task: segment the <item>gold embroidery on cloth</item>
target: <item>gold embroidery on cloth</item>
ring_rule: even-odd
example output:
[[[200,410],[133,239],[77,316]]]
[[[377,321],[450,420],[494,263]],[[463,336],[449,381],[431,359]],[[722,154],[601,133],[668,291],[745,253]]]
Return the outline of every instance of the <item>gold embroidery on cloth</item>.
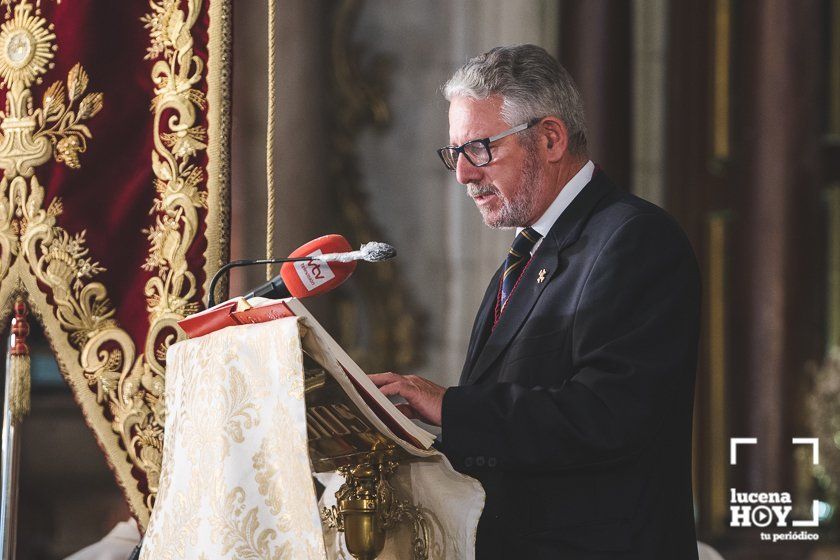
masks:
[[[144,548],[153,548],[156,552],[155,560],[166,560],[183,559],[189,551],[195,548],[198,543],[198,528],[200,521],[199,512],[202,498],[200,485],[191,485],[186,492],[176,492],[174,499],[176,506],[167,512],[174,518],[167,520],[167,525],[176,529],[165,533],[148,531],[144,536]],[[164,466],[158,498],[164,503],[168,498],[171,477],[167,476]],[[203,475],[201,468],[195,468],[192,473],[194,479]]]
[[[220,484],[217,487],[217,494],[211,502],[213,513],[214,541],[220,535],[222,544],[222,553],[226,555],[233,550],[234,557],[240,560],[281,560],[290,559],[291,543],[287,541],[281,544],[279,548],[273,543],[279,534],[272,528],[261,528],[257,507],[247,509],[246,492],[240,487],[235,487],[225,495],[224,486]]]
[[[308,533],[307,518],[309,511],[299,505],[310,503],[312,482],[309,476],[301,477],[310,471],[307,453],[289,453],[290,449],[305,449],[306,441],[295,429],[289,421],[287,426],[283,426],[277,433],[263,440],[257,453],[253,456],[254,478],[258,486],[258,491],[272,514],[279,529],[290,536],[291,540],[307,547],[307,558],[318,558],[317,550],[313,548],[307,539]],[[298,463],[294,469],[282,468],[280,461]],[[279,417],[289,419],[288,413],[282,413]],[[300,440],[291,445],[290,438]]]
[[[196,162],[197,154],[206,149],[207,129],[196,124],[200,111],[207,107],[205,95],[194,87],[202,78],[205,63],[193,52],[194,44],[191,31],[200,14],[202,0],[188,0],[186,12],[180,8],[181,2],[176,0],[152,0],[149,4],[152,11],[141,19],[149,31],[151,41],[145,58],[155,60],[150,73],[155,86],[151,109],[154,114],[152,165],[157,195],[150,213],[155,214],[155,224],[146,232],[150,245],[149,254],[143,268],[156,274],[147,282],[144,290],[150,322],[144,354],[144,378],[153,385],[155,399],[163,399],[166,348],[185,337],[176,324],[178,320],[198,310],[196,276],[189,270],[186,255],[199,229],[199,209],[208,207],[204,171]],[[161,448],[164,420],[162,410],[154,417],[155,441],[148,443],[157,450]],[[155,454],[155,472],[159,472],[160,454]]]
[[[322,533],[317,514],[308,456],[303,391],[303,370],[298,325],[292,318],[269,323],[245,326],[246,334],[231,328],[180,344],[169,351],[166,392],[169,410],[164,466],[167,470],[146,536],[142,559],[168,558],[170,541],[187,542],[181,531],[197,532],[197,545],[188,551],[187,558],[203,553],[215,559],[273,559],[324,558]],[[198,526],[188,525],[185,509],[198,516]]]
[[[71,69],[65,82],[57,81],[44,92],[40,108],[35,109],[29,85],[40,80],[50,67],[55,49],[53,28],[27,0],[16,4],[0,29],[0,82],[8,89],[5,112],[1,114],[0,165],[4,170],[0,192],[0,278],[5,279],[11,267],[13,257],[22,256],[39,281],[50,288],[54,302],[52,311],[78,357],[85,378],[97,396],[97,402],[107,407],[114,418],[112,428],[120,437],[133,463],[149,474],[149,486],[156,489],[157,480],[149,466],[160,464],[160,433],[145,419],[151,411],[144,407],[142,369],[134,366],[134,343],[113,319],[114,312],[104,285],[92,279],[105,269],[88,255],[84,231],[73,234],[56,225],[56,219],[62,212],[62,201],[57,197],[43,210],[45,192],[35,175],[35,168],[53,159],[75,169],[81,166],[80,157],[92,136],[84,121],[94,117],[103,106],[102,93],[86,93],[90,78],[79,63]]]
[[[0,280],[4,280],[3,295],[28,269],[14,265],[20,255],[39,281],[51,289],[53,320],[45,297],[35,293],[36,283],[24,281],[42,309],[32,308],[46,322],[51,340],[74,358],[56,352],[64,373],[80,370],[100,409],[91,411],[87,397],[79,399],[100,440],[104,437],[98,418],[105,416],[120,443],[102,441],[110,462],[114,463],[118,481],[127,490],[131,507],[144,526],[158,490],[165,416],[163,399],[165,350],[182,336],[175,326],[177,320],[198,309],[196,277],[187,269],[186,254],[199,229],[198,210],[209,205],[204,172],[194,158],[207,147],[207,128],[196,124],[207,103],[203,93],[194,87],[202,78],[204,63],[194,54],[191,30],[199,16],[202,0],[188,0],[185,12],[179,0],[150,1],[151,13],[142,20],[150,30],[151,43],[147,58],[163,57],[151,66],[156,96],[153,101],[155,149],[152,160],[157,195],[150,213],[155,214],[155,225],[146,232],[151,246],[144,268],[155,273],[145,287],[150,325],[144,350],[139,356],[132,337],[117,325],[105,285],[93,280],[104,268],[89,255],[84,230],[73,234],[55,224],[62,211],[61,199],[55,197],[44,210],[45,191],[34,174],[37,167],[53,159],[71,168],[79,168],[92,135],[85,122],[99,113],[104,101],[101,93],[88,93],[89,76],[79,63],[72,68],[64,82],[56,81],[44,92],[40,107],[35,108],[30,85],[40,82],[51,67],[56,47],[54,29],[30,0],[2,0],[8,11],[0,30],[0,84],[7,90],[5,111],[0,114],[0,166],[5,172],[0,184]],[[131,467],[121,464],[116,455],[122,446]],[[67,344],[54,339],[60,331],[67,332]],[[79,382],[71,375],[70,384],[78,392]]]
[[[203,403],[207,410],[200,415],[190,416],[182,423],[170,427],[178,432],[176,436],[179,440],[191,442],[187,452],[190,462],[197,468],[217,464],[229,456],[232,444],[243,442],[246,431],[260,424],[260,411],[255,399],[262,394],[255,392],[248,375],[236,367],[235,356],[231,350],[214,348],[206,346],[203,352],[191,355],[196,367],[188,370],[189,381],[181,384],[181,402],[189,402],[199,406]],[[230,390],[218,391],[220,385]]]
[[[15,258],[21,257],[38,280],[50,288],[53,300],[52,312],[84,371],[84,377],[96,392],[98,403],[108,403],[116,420],[112,427],[121,437],[133,461],[138,464],[138,457],[155,462],[154,454],[136,452],[139,443],[148,441],[150,434],[133,428],[143,424],[128,409],[134,409],[137,384],[128,378],[128,364],[133,363],[134,345],[127,333],[116,326],[113,309],[103,284],[92,280],[105,269],[89,256],[84,231],[73,234],[56,225],[56,219],[62,212],[62,201],[55,197],[44,210],[45,191],[35,174],[36,168],[53,159],[75,169],[81,165],[80,154],[86,150],[91,133],[84,123],[98,113],[103,103],[102,93],[87,93],[89,76],[79,63],[72,67],[65,82],[57,81],[45,90],[40,108],[34,108],[30,85],[41,82],[43,76],[51,67],[55,49],[53,27],[28,0],[22,0],[15,5],[0,28],[0,82],[7,90],[5,111],[0,114],[0,166],[5,170],[0,186],[0,278],[11,284],[16,279],[8,276]],[[17,267],[16,275],[26,274],[26,267]]]

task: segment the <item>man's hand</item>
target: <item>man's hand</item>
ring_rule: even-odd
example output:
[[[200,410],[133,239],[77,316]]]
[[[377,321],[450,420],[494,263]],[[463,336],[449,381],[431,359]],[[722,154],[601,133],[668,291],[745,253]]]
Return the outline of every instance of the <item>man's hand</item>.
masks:
[[[380,389],[386,396],[398,395],[406,399],[407,403],[396,405],[408,418],[415,418],[435,426],[440,426],[442,421],[442,400],[446,389],[424,378],[413,375],[402,375],[391,372],[372,374],[368,376]]]

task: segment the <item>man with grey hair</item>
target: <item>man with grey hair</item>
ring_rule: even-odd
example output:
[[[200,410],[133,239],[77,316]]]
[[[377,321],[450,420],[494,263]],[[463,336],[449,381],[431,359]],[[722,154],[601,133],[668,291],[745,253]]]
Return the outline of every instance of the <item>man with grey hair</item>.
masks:
[[[465,63],[443,87],[449,103],[450,144],[437,153],[473,199],[488,227],[517,229],[516,237],[486,292],[475,321],[459,387],[444,388],[418,376],[386,373],[370,376],[385,394],[405,397],[403,409],[408,415],[442,427],[440,447],[457,469],[482,481],[487,496],[476,542],[476,558],[684,560],[697,559],[691,489],[691,438],[693,393],[699,331],[699,272],[690,244],[678,224],[661,209],[618,189],[588,158],[582,101],[571,77],[548,53],[533,44],[496,48]]]

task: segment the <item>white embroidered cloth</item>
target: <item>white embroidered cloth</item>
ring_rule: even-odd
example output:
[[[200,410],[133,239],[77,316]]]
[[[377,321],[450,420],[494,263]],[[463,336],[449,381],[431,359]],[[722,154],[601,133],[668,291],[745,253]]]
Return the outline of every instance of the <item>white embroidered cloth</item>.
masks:
[[[258,324],[228,328],[171,346],[167,354],[165,434],[160,488],[144,541],[141,560],[193,559],[197,560],[256,559],[324,559],[325,550],[308,457],[300,333],[296,317]]]
[[[318,508],[335,503],[334,493],[343,480],[337,475],[317,475],[327,486],[320,507],[316,499],[308,455],[301,332],[297,317],[263,323],[231,327],[171,346],[167,355],[165,432],[160,487],[144,541],[141,560],[352,559],[343,546],[343,534],[322,528]],[[400,497],[424,509],[430,529],[430,560],[473,560],[476,527],[484,504],[484,493],[478,481],[456,472],[441,454],[424,452],[415,462],[400,467],[390,480]],[[380,560],[411,558],[410,532],[406,526],[390,533]]]

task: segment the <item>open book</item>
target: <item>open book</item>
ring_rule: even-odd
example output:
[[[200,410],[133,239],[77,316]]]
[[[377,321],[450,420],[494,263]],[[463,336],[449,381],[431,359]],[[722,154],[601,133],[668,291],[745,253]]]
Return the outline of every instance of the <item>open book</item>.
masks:
[[[369,452],[372,448],[394,436],[421,452],[430,448],[434,440],[433,435],[415,424],[398,410],[297,299],[274,300],[262,298],[235,298],[185,318],[178,323],[191,339],[230,326],[264,322],[276,319],[295,316],[300,318],[305,330],[302,334],[302,344],[304,352],[304,372],[310,454],[316,471],[330,471],[345,464],[351,464],[355,455]]]

